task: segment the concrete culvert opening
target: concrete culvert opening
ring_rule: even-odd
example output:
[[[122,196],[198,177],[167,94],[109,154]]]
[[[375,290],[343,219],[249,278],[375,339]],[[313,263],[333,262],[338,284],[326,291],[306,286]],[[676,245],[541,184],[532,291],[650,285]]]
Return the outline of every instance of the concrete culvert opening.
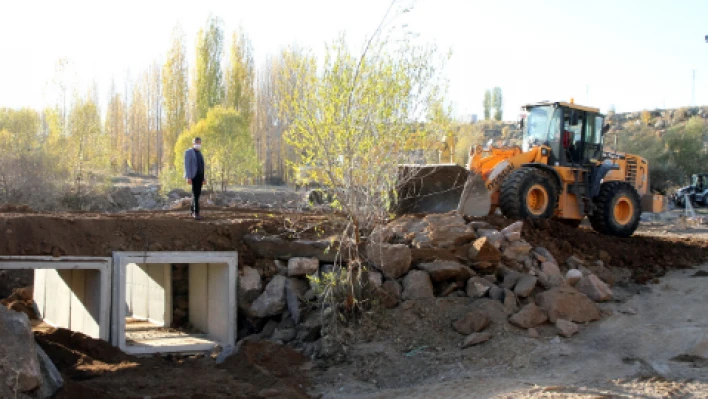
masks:
[[[114,274],[113,343],[126,353],[137,354],[204,351],[212,349],[216,345],[231,345],[235,342],[236,320],[236,268],[237,252],[150,252],[146,253],[116,252],[114,256]]]
[[[80,332],[91,337],[108,341],[110,333],[111,287],[111,258],[83,257],[10,256],[0,256],[0,269],[17,270],[34,270],[34,282],[31,300],[34,304],[33,312],[27,312],[37,316],[33,322],[34,328],[53,327],[60,327]]]

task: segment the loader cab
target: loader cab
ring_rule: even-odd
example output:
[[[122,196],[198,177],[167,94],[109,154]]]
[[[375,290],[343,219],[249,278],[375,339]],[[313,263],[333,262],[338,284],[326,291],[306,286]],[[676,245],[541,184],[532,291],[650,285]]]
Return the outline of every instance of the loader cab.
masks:
[[[570,103],[540,103],[524,107],[527,113],[523,126],[523,151],[526,152],[538,145],[550,146],[551,150],[548,162],[550,166],[580,166],[598,162],[603,153],[603,127],[604,117],[597,109],[580,106]]]

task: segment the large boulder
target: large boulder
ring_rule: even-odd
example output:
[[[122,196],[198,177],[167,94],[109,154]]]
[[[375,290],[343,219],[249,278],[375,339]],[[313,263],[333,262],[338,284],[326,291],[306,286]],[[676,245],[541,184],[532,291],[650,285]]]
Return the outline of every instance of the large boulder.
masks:
[[[453,279],[458,280],[468,280],[473,274],[472,270],[468,267],[458,262],[441,260],[437,260],[430,263],[421,263],[416,268],[426,271],[430,276],[433,282],[439,282]]]
[[[286,277],[278,275],[272,278],[272,279],[267,285],[264,292],[254,301],[251,307],[251,311],[254,317],[263,318],[276,315],[282,313],[286,307],[286,295],[285,288],[288,281]]]
[[[464,218],[455,212],[444,214],[433,214],[429,215],[424,218],[428,225],[426,230],[431,243],[436,247],[445,248],[467,242],[476,238],[477,236],[472,226],[468,226]]]
[[[243,301],[249,303],[253,302],[261,293],[263,289],[260,274],[257,270],[249,266],[245,266],[239,270],[238,283],[238,297],[239,301]]]
[[[509,318],[509,322],[519,327],[526,329],[533,328],[547,321],[548,317],[545,311],[537,306],[533,303],[529,303],[523,307],[520,311],[516,313]]]
[[[474,309],[463,316],[452,323],[453,328],[460,334],[467,335],[484,330],[490,323],[489,316],[483,311],[478,309]]]
[[[406,274],[411,268],[412,257],[410,248],[406,245],[402,244],[391,244],[370,242],[367,247],[367,257],[374,265],[378,269],[383,273],[386,278],[391,279],[396,279]]]
[[[330,249],[339,247],[339,243],[335,241],[334,244],[331,239],[311,240],[290,240],[275,236],[245,235],[243,239],[251,250],[259,257],[266,258],[287,260],[296,257],[316,258],[324,262],[334,262],[338,252]]]
[[[537,305],[547,312],[549,320],[554,324],[558,318],[579,323],[583,323],[600,319],[601,312],[598,306],[588,297],[570,286],[561,286],[552,288],[545,292],[537,294],[535,298]]]
[[[430,298],[434,297],[433,285],[427,272],[419,270],[413,270],[406,275],[406,276],[403,280],[403,290],[402,297],[404,300]]]
[[[580,279],[575,286],[576,289],[587,296],[591,299],[597,302],[606,301],[612,299],[613,294],[608,285],[595,275],[593,274]]]
[[[501,260],[502,254],[489,237],[483,237],[477,239],[470,248],[468,254],[469,259],[478,262],[497,262]]]
[[[319,269],[319,260],[315,258],[294,257],[289,259],[287,268],[288,270],[288,276],[293,277],[301,276],[310,275],[317,273]]]
[[[42,383],[42,374],[37,355],[34,338],[29,319],[26,314],[12,311],[0,306],[0,397],[6,398],[23,397],[18,395],[37,389]]]

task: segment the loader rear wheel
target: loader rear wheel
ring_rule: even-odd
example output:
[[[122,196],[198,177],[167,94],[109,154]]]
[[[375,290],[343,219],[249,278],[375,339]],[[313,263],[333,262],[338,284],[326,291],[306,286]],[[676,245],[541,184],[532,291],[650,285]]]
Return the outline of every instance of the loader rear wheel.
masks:
[[[522,167],[509,175],[502,184],[500,191],[499,202],[502,213],[507,217],[514,219],[546,219],[552,217],[558,204],[558,195],[557,190],[549,175],[543,171],[535,168]]]
[[[637,228],[640,220],[641,210],[639,196],[634,187],[625,182],[608,182],[601,185],[599,194],[594,200],[596,208],[590,218],[591,225],[596,232],[603,234],[624,237],[628,237],[632,235]]]

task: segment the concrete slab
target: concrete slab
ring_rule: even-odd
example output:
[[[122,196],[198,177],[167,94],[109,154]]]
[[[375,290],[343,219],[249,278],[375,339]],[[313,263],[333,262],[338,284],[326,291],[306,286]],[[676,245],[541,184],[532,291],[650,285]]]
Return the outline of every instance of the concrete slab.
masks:
[[[92,337],[108,341],[110,337],[110,327],[112,262],[111,258],[91,257],[15,256],[0,256],[0,269],[14,269],[35,270],[34,298],[41,317],[45,323],[57,327],[61,327],[80,332]]]
[[[113,252],[113,278],[115,283],[112,288],[113,306],[111,332],[111,342],[127,353],[136,354],[200,351],[209,349],[216,345],[233,345],[236,339],[237,319],[236,289],[237,284],[237,252]],[[141,319],[160,327],[169,327],[172,319],[172,291],[171,264],[189,264],[189,311],[190,321],[197,329],[204,331],[204,335],[185,335],[127,340],[127,333],[135,338],[134,326],[127,327],[126,318]]]

